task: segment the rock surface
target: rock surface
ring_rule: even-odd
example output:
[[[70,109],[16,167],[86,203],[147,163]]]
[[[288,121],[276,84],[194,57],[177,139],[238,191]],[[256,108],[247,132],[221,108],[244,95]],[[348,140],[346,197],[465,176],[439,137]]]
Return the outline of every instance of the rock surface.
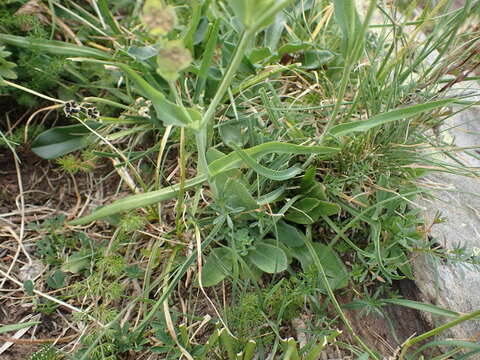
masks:
[[[436,239],[438,245],[447,250],[453,250],[463,246],[468,254],[477,254],[476,261],[480,260],[479,252],[480,246],[480,180],[478,176],[469,177],[445,173],[435,173],[424,179],[427,185],[434,187],[432,194],[435,199],[422,199],[419,204],[427,208],[424,212],[427,225],[432,223],[438,212],[444,222],[431,226],[430,236]],[[480,309],[480,267],[465,264],[446,261],[438,261],[433,262],[426,256],[418,256],[414,261],[415,281],[420,291],[423,300],[442,307],[457,311],[466,313]],[[480,107],[465,110],[453,116],[441,127],[441,135],[459,147],[477,147],[477,149],[467,149],[454,155],[473,171],[480,172],[480,154],[476,150],[480,149]],[[467,322],[450,329],[443,336],[459,339],[472,340],[478,343],[480,335],[480,319]],[[471,88],[479,94],[480,88],[479,84],[471,83]],[[438,325],[447,319],[431,319],[434,325]],[[475,358],[480,359],[480,355]]]
[[[432,188],[433,199],[420,199],[416,202],[423,207],[426,224],[431,224],[439,211],[444,223],[433,225],[429,234],[445,249],[453,250],[459,247],[465,247],[466,251],[476,255],[476,261],[480,262],[480,106],[477,105],[453,115],[440,129],[440,137],[458,147],[471,147],[462,151],[454,153],[455,157],[461,160],[464,166],[470,167],[473,176],[469,177],[446,173],[435,173],[424,179],[425,184]],[[419,296],[422,301],[460,312],[466,313],[480,309],[480,266],[473,266],[445,261],[433,261],[427,256],[420,255],[414,258],[413,263],[416,284],[420,292]],[[440,337],[474,341],[480,344],[480,319],[460,324],[443,333]],[[480,82],[471,81],[458,84],[449,94],[474,94],[467,100],[480,101]],[[373,13],[372,24],[389,23],[378,11]],[[434,326],[445,323],[452,319],[430,317],[426,319]],[[369,2],[356,0],[357,9],[364,15]],[[438,54],[433,51],[425,61],[432,63]],[[454,0],[456,8],[464,5],[465,0]],[[468,359],[480,360],[480,354]],[[441,160],[454,162],[446,157]],[[419,38],[423,39],[423,34],[419,34]]]

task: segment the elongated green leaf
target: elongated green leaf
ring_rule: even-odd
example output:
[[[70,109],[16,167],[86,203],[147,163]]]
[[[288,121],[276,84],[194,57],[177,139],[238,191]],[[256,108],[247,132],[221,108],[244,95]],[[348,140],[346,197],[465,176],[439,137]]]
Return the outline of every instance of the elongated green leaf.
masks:
[[[359,27],[359,21],[357,12],[355,6],[355,0],[334,0],[334,16],[336,21],[339,25],[343,33],[344,41],[346,44],[344,51],[351,50],[353,46],[353,42],[357,31]]]
[[[150,205],[176,197],[179,190],[179,185],[177,184],[166,188],[159,190],[131,196],[115,201],[113,204],[107,205],[96,210],[91,214],[76,220],[70,222],[71,225],[82,225],[98,219],[124,211],[142,207]],[[336,148],[317,146],[303,146],[277,142],[268,142],[243,151],[253,157],[257,157],[265,154],[272,153],[311,154],[327,155],[334,154],[340,150]],[[242,161],[237,153],[233,152],[212,162],[208,168],[211,177],[218,175],[226,171],[238,168]],[[187,180],[184,187],[186,190],[198,185],[207,180],[207,175],[200,175],[192,179]]]
[[[256,266],[261,270],[268,273],[276,273],[281,272],[287,269],[288,265],[287,257],[283,250],[273,245],[269,244],[261,243],[257,243],[254,250],[250,251],[248,255],[249,260]]]
[[[246,28],[254,28],[259,18],[259,14],[263,14],[270,8],[275,4],[275,0],[244,0],[240,1],[236,0],[229,0],[230,5],[234,11],[235,15],[241,20]],[[264,20],[262,23],[263,26],[267,25],[269,22],[273,21],[275,14],[272,14],[270,18]]]
[[[24,323],[7,325],[3,326],[0,327],[0,334],[2,334],[8,332],[16,331],[25,328],[30,327],[41,323],[36,321],[35,321],[33,322],[28,322]]]
[[[232,264],[233,258],[231,249],[226,248],[216,248],[211,251],[202,269],[202,285],[205,287],[213,286],[217,284],[230,274],[232,270]]]
[[[71,255],[69,257],[66,262],[62,266],[62,270],[66,272],[70,272],[76,274],[89,267],[91,262],[91,259],[93,255],[92,253],[86,253],[82,251],[78,251],[80,252],[75,252]]]
[[[380,114],[373,117],[371,119],[345,123],[334,126],[330,129],[330,134],[338,136],[356,132],[364,132],[369,130],[374,127],[395,121],[404,119],[429,111],[452,104],[457,99],[443,99],[426,103],[409,106],[393,110],[386,113]]]
[[[202,60],[199,71],[195,88],[195,98],[197,102],[200,97],[204,94],[205,86],[208,75],[208,73],[212,59],[215,53],[215,48],[217,44],[220,22],[218,18],[212,26],[210,30],[210,35],[206,47],[202,56]]]
[[[382,302],[392,304],[398,305],[411,308],[422,311],[446,317],[457,318],[462,315],[460,313],[447,309],[441,308],[437,306],[428,303],[424,303],[406,299],[383,299]]]
[[[189,1],[191,9],[190,12],[190,16],[188,28],[185,32],[183,38],[184,43],[191,53],[193,53],[195,43],[194,45],[195,34],[197,33],[200,23],[202,15],[202,7],[200,1],[196,0]]]
[[[228,145],[234,148],[239,157],[250,167],[256,172],[261,175],[272,180],[281,181],[290,179],[299,174],[302,170],[300,166],[296,165],[290,168],[283,170],[273,170],[263,166],[257,162],[244,151],[231,141]]]
[[[242,125],[239,123],[227,123],[222,125],[218,127],[219,133],[221,137],[224,144],[228,144],[232,141],[236,146],[241,147],[246,143],[247,138],[247,134],[242,131]]]
[[[71,44],[62,41],[39,39],[34,39],[18,36],[0,33],[0,42],[24,48],[34,49],[51,54],[71,57],[84,56],[106,59],[112,59],[112,55],[103,51],[90,47]]]
[[[278,54],[282,54],[289,53],[287,54],[294,53],[300,51],[306,50],[312,48],[312,43],[306,42],[299,42],[295,43],[287,43],[281,46],[278,50]]]
[[[310,70],[318,69],[324,65],[330,62],[335,58],[335,54],[327,50],[309,50],[304,52],[302,63],[302,68]]]
[[[255,355],[255,351],[257,343],[254,340],[250,339],[247,344],[246,344],[244,349],[243,360],[251,360],[253,359]]]
[[[300,193],[306,196],[316,198],[320,200],[327,200],[325,192],[323,189],[322,185],[315,180],[315,176],[316,168],[312,166],[306,171],[302,179],[300,187]]]
[[[168,200],[175,197],[179,190],[179,183],[159,190],[126,197],[126,198],[118,200],[111,204],[97,209],[92,213],[88,215],[70,222],[71,225],[82,225],[101,218],[115,214],[120,212],[147,206],[163,201]],[[186,190],[202,183],[207,180],[207,175],[201,175],[186,181],[183,188]]]
[[[32,150],[36,155],[45,159],[52,159],[86,147],[95,139],[92,135],[89,129],[81,124],[68,126],[56,127],[48,130],[40,134],[32,143]],[[94,129],[97,129],[102,125],[98,123],[89,122],[88,125]]]
[[[257,203],[260,205],[264,205],[275,202],[275,201],[279,200],[284,193],[285,193],[286,187],[287,186],[283,185],[278,188],[269,193],[268,193],[257,198]]]
[[[286,360],[301,360],[300,356],[298,352],[297,341],[293,338],[292,337],[287,339],[282,339],[281,343],[283,350],[283,359]]]
[[[331,147],[319,146],[306,146],[277,142],[267,142],[248,149],[242,150],[245,154],[253,158],[257,158],[263,155],[271,153],[286,153],[298,155],[312,154],[323,155],[331,155],[337,153],[340,149]],[[237,152],[232,152],[224,157],[215,161],[209,166],[210,174],[212,177],[230,169],[237,168],[242,164],[243,160]]]
[[[261,48],[254,49],[248,56],[249,61],[253,64],[258,63],[262,61],[271,57],[272,53],[269,48],[265,47]]]
[[[126,52],[137,60],[144,61],[149,59],[157,55],[158,51],[157,49],[152,46],[145,46],[139,47],[131,45]]]
[[[223,196],[227,205],[232,208],[242,208],[246,210],[250,210],[258,208],[257,202],[256,202],[247,188],[240,180],[233,178],[229,178],[226,182],[223,188]]]
[[[117,21],[116,21],[108,7],[108,3],[107,0],[98,0],[98,2],[97,3],[101,14],[106,22],[109,26],[113,32],[113,33],[117,35],[121,35],[122,33],[118,25]]]
[[[118,63],[116,65],[122,69],[126,73],[128,77],[132,79],[142,94],[147,98],[151,100],[157,114],[158,118],[162,120],[166,124],[180,126],[194,126],[194,122],[199,123],[201,119],[201,114],[197,109],[183,107],[166,100],[164,94],[160,91],[156,89],[151,85],[136,72],[127,65]]]
[[[408,359],[417,359],[421,358],[419,355],[426,349],[430,347],[436,347],[440,346],[453,347],[468,349],[474,349],[474,353],[480,352],[480,344],[463,340],[439,340],[435,341],[431,341],[426,344],[421,346],[417,349],[415,351]],[[463,357],[454,358],[460,360],[463,359],[468,359],[467,353]],[[442,357],[442,359],[451,359],[451,357]],[[477,358],[470,358],[474,360]],[[472,354],[473,356],[473,351]],[[437,359],[439,358],[434,358]]]
[[[316,360],[321,358],[321,353],[327,344],[327,341],[325,336],[324,338],[314,345],[306,352],[304,356],[304,360]]]
[[[287,21],[287,16],[283,12],[279,12],[276,16],[274,21],[265,31],[265,35],[264,44],[272,51],[270,52],[275,52],[278,47],[282,34],[285,29],[285,25]]]

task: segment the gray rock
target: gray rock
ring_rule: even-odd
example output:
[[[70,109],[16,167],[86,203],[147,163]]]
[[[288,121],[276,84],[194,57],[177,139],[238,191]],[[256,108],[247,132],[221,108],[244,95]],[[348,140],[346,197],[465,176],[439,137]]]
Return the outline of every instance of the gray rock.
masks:
[[[437,244],[448,251],[464,247],[467,254],[477,254],[480,249],[480,180],[478,176],[469,177],[442,172],[429,175],[425,180],[425,184],[433,188],[432,193],[435,199],[422,199],[418,202],[425,208],[424,213],[427,225],[432,224],[438,212],[443,222],[432,226],[429,234],[437,240]],[[480,267],[466,263],[445,261],[422,255],[415,258],[413,262],[415,281],[421,293],[421,298],[425,301],[446,308],[460,312],[467,313],[480,309]],[[453,116],[441,127],[441,136],[454,145],[460,147],[476,147],[480,150],[480,108],[468,109]],[[480,320],[473,320],[456,326],[444,333],[442,337],[477,341],[480,333]],[[474,173],[480,171],[480,155],[474,148],[454,153],[458,159]],[[435,326],[452,319],[430,317],[431,324]],[[445,157],[441,159],[455,164],[452,160]]]

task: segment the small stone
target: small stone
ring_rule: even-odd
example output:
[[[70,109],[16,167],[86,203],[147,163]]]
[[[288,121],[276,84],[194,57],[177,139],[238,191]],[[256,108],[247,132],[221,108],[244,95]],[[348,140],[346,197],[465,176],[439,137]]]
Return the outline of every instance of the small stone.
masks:
[[[32,263],[28,263],[21,267],[18,274],[18,278],[23,281],[25,281],[29,280],[33,281],[39,277],[43,272],[45,269],[45,267],[40,260],[33,260]]]

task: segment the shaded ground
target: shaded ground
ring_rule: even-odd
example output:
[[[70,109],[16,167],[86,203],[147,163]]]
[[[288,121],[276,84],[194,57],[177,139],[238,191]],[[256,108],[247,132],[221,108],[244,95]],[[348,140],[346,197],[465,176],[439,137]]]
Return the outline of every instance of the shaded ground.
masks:
[[[116,192],[118,181],[115,176],[108,177],[105,181],[97,181],[113,170],[108,163],[100,164],[92,174],[79,173],[74,176],[65,173],[53,162],[43,160],[23,149],[18,149],[19,173],[11,150],[0,148],[0,268],[18,279],[19,269],[28,262],[23,253],[19,251],[19,240],[34,260],[39,258],[36,253],[36,243],[41,237],[41,232],[29,229],[29,224],[41,224],[43,220],[52,218],[63,213],[69,218],[74,218],[87,199],[92,204],[107,198]],[[27,359],[29,355],[37,350],[40,345],[61,338],[60,343],[71,342],[73,333],[78,338],[78,332],[69,329],[69,320],[71,313],[60,306],[49,315],[41,314],[38,320],[42,323],[32,328],[0,356],[1,360],[18,359]],[[0,276],[0,324],[15,324],[30,320],[24,320],[28,315],[35,314],[34,310],[38,305],[21,290],[15,291],[20,287],[10,281],[4,282]],[[8,337],[0,335],[0,349]],[[23,209],[24,217],[22,226],[22,212],[21,187],[23,191]],[[41,283],[35,285],[40,291],[45,286]],[[45,299],[40,298],[40,303]],[[12,336],[13,332],[7,335]]]

